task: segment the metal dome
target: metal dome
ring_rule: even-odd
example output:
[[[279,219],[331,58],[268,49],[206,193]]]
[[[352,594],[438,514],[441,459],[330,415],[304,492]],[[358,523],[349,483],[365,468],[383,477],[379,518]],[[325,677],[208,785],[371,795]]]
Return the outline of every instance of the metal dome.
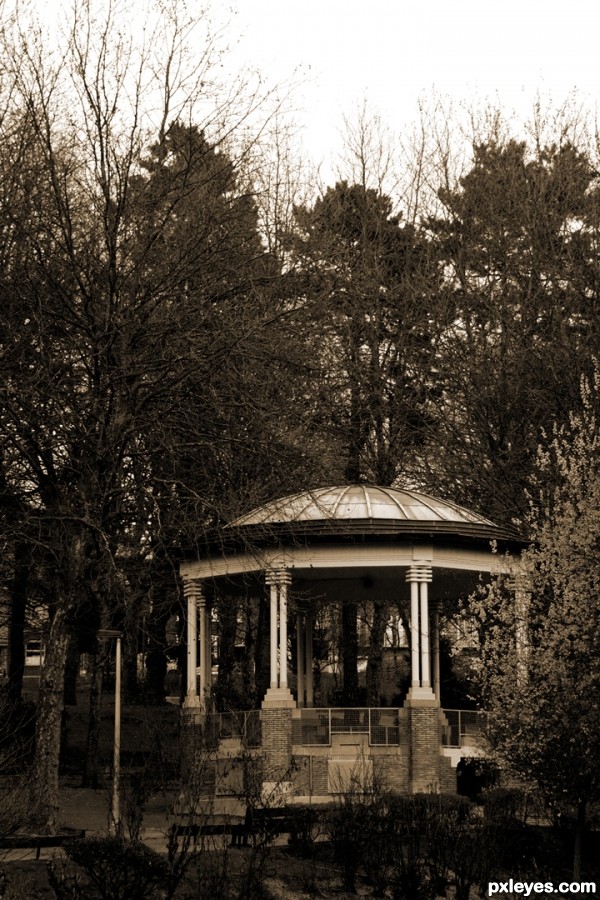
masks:
[[[484,531],[499,530],[493,522],[451,502],[439,499],[411,490],[362,484],[322,488],[291,495],[266,504],[240,517],[230,524],[234,527],[285,524],[345,522],[349,523],[414,524],[452,527],[471,526]]]

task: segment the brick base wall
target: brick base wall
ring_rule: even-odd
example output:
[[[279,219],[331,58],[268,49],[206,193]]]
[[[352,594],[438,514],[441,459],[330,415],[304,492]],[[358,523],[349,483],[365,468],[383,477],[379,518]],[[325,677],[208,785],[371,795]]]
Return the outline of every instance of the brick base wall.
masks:
[[[457,793],[457,769],[453,766],[450,758],[445,756],[440,756],[440,789],[442,793],[455,794]]]
[[[409,708],[410,762],[410,791],[414,793],[423,792],[437,792],[441,790],[440,775],[441,744],[440,737],[440,711],[438,707],[432,706],[414,706]]]
[[[264,763],[265,780],[273,782],[289,780],[292,757],[292,711],[288,708],[262,708],[261,713],[262,750]]]
[[[400,754],[378,755],[373,757],[373,772],[375,781],[380,784],[383,790],[388,790],[395,793],[406,793],[410,791],[409,764],[409,759],[407,753]]]

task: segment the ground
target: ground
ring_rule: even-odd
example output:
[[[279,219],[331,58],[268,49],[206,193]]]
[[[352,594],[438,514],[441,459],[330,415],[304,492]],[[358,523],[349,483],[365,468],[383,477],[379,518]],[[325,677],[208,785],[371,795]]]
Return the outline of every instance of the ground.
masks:
[[[343,900],[347,895],[341,889],[340,875],[332,861],[329,847],[323,844],[313,860],[303,860],[288,850],[285,838],[279,838],[276,846],[269,848],[265,872],[265,884],[271,898],[278,900],[315,896],[309,886],[318,884],[318,894],[323,897],[334,896]],[[61,850],[43,849],[39,860],[35,860],[35,851],[10,851],[0,863],[17,892],[15,900],[55,900],[55,895],[48,885],[47,864],[51,859],[60,864],[65,858]],[[106,790],[95,791],[74,786],[72,778],[65,780],[61,790],[61,819],[64,825],[86,829],[86,834],[107,834],[109,796]],[[241,883],[251,865],[252,848],[230,849],[225,842],[218,851],[210,851],[202,855],[198,867],[191,867],[187,882],[187,890],[195,891],[192,895],[208,899],[212,896],[206,893],[207,880],[214,876],[214,869],[221,866],[225,855],[234,880]],[[175,817],[172,809],[177,808],[177,791],[167,791],[150,795],[145,810],[142,836],[145,843],[160,854],[166,854],[168,829]],[[372,897],[370,889],[364,886],[357,893]],[[193,890],[201,882],[203,886],[202,894]],[[186,888],[182,886],[180,897]]]
[[[144,796],[141,836],[145,844],[159,853],[166,854],[170,825],[183,817],[179,776],[179,707],[169,703],[158,707],[148,707],[124,704],[122,711],[122,757],[139,765],[141,755],[147,763],[145,778],[152,789]],[[100,748],[102,786],[97,790],[81,787],[87,732],[87,694],[84,683],[78,695],[78,704],[66,708],[60,798],[60,821],[63,826],[85,830],[87,835],[108,835],[111,782],[109,765],[112,757],[114,726],[114,697],[108,692],[103,699]],[[283,836],[269,850],[265,871],[269,894],[272,898],[308,897],[307,888],[318,881],[321,896],[330,894],[342,899],[339,874],[332,864],[329,848],[323,843],[313,860],[304,860],[289,852]],[[52,859],[59,864],[66,858],[61,850],[43,849],[38,861],[33,850],[1,851],[0,866],[7,874],[15,891],[15,900],[43,900],[56,897],[48,885],[47,865]],[[226,857],[229,870],[241,884],[254,864],[252,848],[230,849],[227,845],[228,839],[214,839],[221,842],[220,846],[203,855],[199,871],[192,867],[187,881],[192,896],[209,898],[205,888]],[[216,811],[231,817],[244,817],[245,805],[234,797],[219,801]],[[124,787],[120,805],[126,835],[131,825],[128,813],[129,788]],[[37,683],[35,677],[29,676],[26,683],[26,698],[35,700]],[[128,774],[142,774],[139,768]],[[203,889],[193,887],[204,883]]]

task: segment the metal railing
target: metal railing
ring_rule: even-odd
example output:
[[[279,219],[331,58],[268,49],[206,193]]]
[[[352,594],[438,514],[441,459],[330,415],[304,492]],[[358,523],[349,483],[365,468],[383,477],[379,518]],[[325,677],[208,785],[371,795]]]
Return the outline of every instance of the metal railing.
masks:
[[[255,748],[261,746],[261,726],[259,710],[249,710],[245,711],[238,711],[214,713],[207,715],[204,725],[205,738],[211,746],[217,747],[220,741],[228,739],[238,739],[244,748]]]
[[[400,730],[398,710],[386,708],[313,708],[300,710],[300,719],[293,719],[293,743],[308,746],[313,745],[330,746],[334,735],[368,735],[369,745],[374,746],[398,745],[400,741]]]
[[[486,714],[481,712],[470,710],[450,710],[444,709],[443,712],[449,725],[442,727],[442,745],[448,747],[460,747],[468,745],[473,746],[478,744],[486,725]]]

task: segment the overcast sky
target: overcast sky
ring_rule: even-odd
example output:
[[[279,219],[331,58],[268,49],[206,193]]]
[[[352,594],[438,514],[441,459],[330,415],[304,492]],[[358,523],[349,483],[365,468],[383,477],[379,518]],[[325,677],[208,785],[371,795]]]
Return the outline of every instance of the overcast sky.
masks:
[[[282,80],[295,72],[307,80],[297,94],[304,110],[298,117],[306,129],[306,146],[314,156],[326,158],[339,147],[343,113],[350,116],[364,97],[396,131],[417,118],[418,98],[436,93],[453,97],[457,102],[489,99],[526,118],[537,94],[558,107],[575,88],[587,108],[595,109],[599,85],[600,0],[389,0],[233,0],[232,32],[242,37],[234,56],[261,68],[269,79]],[[214,0],[215,6],[231,6],[226,0]]]

